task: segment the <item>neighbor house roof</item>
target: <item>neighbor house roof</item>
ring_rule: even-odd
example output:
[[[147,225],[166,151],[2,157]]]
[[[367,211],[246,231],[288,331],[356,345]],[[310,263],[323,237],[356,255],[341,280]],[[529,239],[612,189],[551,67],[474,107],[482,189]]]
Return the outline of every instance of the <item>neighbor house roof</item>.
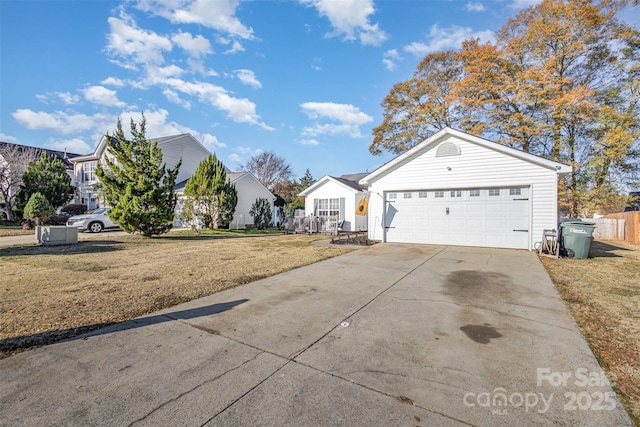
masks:
[[[79,154],[71,153],[65,151],[61,151],[48,149],[17,144],[5,142],[0,142],[0,148],[8,147],[13,146],[17,147],[19,151],[34,150],[36,158],[40,156],[42,152],[46,152],[49,156],[53,156],[61,160],[65,165],[67,169],[73,169],[73,165],[69,159],[80,156]]]
[[[572,170],[571,166],[557,162],[491,141],[487,139],[466,133],[461,131],[447,127],[442,129],[422,142],[378,168],[359,180],[359,183],[366,186],[379,177],[392,170],[409,160],[420,155],[432,146],[437,144],[449,135],[505,154],[550,169],[554,170],[561,176],[567,175]]]
[[[73,163],[100,159],[106,149],[108,141],[107,134],[101,138],[101,139],[97,146],[95,151],[92,153],[84,155],[78,155],[73,159]],[[148,141],[155,142],[160,145],[182,137],[187,136],[191,138],[196,142],[201,145],[203,145],[190,134],[180,134],[150,139]],[[202,147],[208,152],[204,146]]]
[[[299,196],[306,196],[322,185],[327,182],[334,182],[343,186],[355,192],[364,191],[366,188],[358,183],[358,180],[367,175],[367,173],[358,173],[356,174],[346,174],[339,177],[335,177],[328,175],[326,175],[315,182],[310,186],[306,189],[301,192]]]
[[[251,172],[228,172],[227,168],[227,179],[226,181],[233,184],[242,178],[246,176],[250,176],[261,186],[267,191],[271,193]],[[175,184],[174,190],[177,191],[184,190],[188,179]]]

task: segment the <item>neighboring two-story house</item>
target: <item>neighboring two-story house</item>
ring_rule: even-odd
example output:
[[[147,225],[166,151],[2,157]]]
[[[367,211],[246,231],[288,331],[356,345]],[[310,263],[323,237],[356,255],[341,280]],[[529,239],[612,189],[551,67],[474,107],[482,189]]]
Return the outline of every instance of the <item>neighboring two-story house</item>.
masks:
[[[63,162],[70,177],[72,186],[76,185],[75,181],[74,166],[70,159],[80,155],[63,151],[53,150],[0,141],[0,218],[4,217],[2,212],[11,210],[13,203],[6,203],[4,199],[8,197],[12,201],[19,190],[20,178],[26,169],[28,162],[32,160],[37,161],[43,152],[50,156],[58,158]],[[11,218],[10,211],[6,215]],[[12,166],[13,162],[19,163]]]
[[[202,144],[189,134],[182,134],[154,139],[163,154],[163,161],[168,168],[173,168],[182,158],[182,163],[176,181],[176,192],[179,197],[184,197],[183,191],[185,183],[195,172],[200,162],[211,154]],[[76,202],[86,204],[89,210],[96,209],[105,203],[99,197],[99,183],[96,172],[98,161],[108,158],[113,161],[114,159],[107,151],[107,137],[103,136],[94,153],[87,155],[75,157],[71,160],[75,167],[74,171],[76,183]],[[238,202],[234,219],[234,224],[240,228],[253,224],[253,219],[248,212],[257,197],[267,198],[273,206],[275,198],[250,172],[236,173],[231,173],[227,168],[228,180],[234,184],[238,193]],[[180,200],[176,208],[177,218],[181,212],[182,204]],[[185,225],[177,222],[176,225]]]

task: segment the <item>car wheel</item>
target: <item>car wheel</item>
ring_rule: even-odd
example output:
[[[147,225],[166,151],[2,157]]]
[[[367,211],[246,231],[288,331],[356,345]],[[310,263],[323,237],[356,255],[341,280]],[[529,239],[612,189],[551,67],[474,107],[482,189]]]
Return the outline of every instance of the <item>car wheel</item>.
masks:
[[[92,233],[98,233],[102,231],[103,229],[103,225],[99,222],[94,222],[90,224],[88,228],[88,231]]]

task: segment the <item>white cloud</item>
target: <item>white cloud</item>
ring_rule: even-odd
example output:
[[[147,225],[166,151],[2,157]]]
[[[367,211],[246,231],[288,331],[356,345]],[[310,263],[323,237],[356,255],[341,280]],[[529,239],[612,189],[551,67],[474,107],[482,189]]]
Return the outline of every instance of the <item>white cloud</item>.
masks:
[[[212,52],[210,42],[200,34],[194,37],[188,32],[180,32],[172,35],[171,40],[177,45],[183,49],[192,57],[201,57]]]
[[[72,105],[77,103],[80,101],[80,97],[77,95],[72,94],[68,92],[57,92],[56,94],[61,101],[66,105]]]
[[[206,133],[203,134],[198,132],[192,133],[194,132],[190,132],[197,139],[206,147],[211,151],[213,151],[212,148],[223,148],[227,145],[221,142],[214,136],[210,134]]]
[[[191,109],[191,103],[180,98],[180,96],[174,91],[170,89],[166,89],[162,92],[169,101],[174,103],[180,105],[186,109],[189,110]]]
[[[323,119],[335,122],[327,124],[315,123],[314,126],[304,128],[303,135],[312,137],[324,134],[334,135],[339,134],[344,134],[356,138],[361,137],[360,126],[366,123],[374,121],[372,117],[362,112],[355,106],[348,104],[340,104],[328,102],[308,102],[300,105],[303,111],[310,119],[318,121]]]
[[[542,0],[513,0],[513,1],[509,6],[509,8],[516,9],[522,9],[537,5],[538,4],[542,2]]]
[[[253,150],[249,147],[247,147],[237,146],[234,150],[241,154],[247,154],[251,152]]]
[[[243,52],[246,50],[245,49],[240,42],[236,41],[235,40],[232,44],[231,48],[225,51],[224,54],[233,54],[239,52]]]
[[[167,87],[174,92],[197,97],[200,102],[208,103],[221,110],[226,112],[229,118],[236,122],[254,124],[259,126],[266,130],[274,130],[273,128],[260,121],[260,117],[256,112],[256,104],[245,98],[237,98],[230,96],[224,88],[209,83],[196,81],[190,82],[175,78],[168,78],[166,79],[159,79],[152,83]]]
[[[83,92],[86,100],[96,104],[112,107],[123,107],[127,104],[118,100],[116,91],[106,88],[102,86],[91,86],[83,90]]]
[[[312,146],[319,145],[319,141],[318,141],[314,139],[303,139],[298,142],[303,145],[308,145]]]
[[[232,36],[244,39],[253,39],[253,30],[249,27],[244,26],[235,15],[240,2],[239,0],[142,0],[137,3],[137,7],[143,11],[164,17],[173,23],[186,24],[198,24]]]
[[[5,142],[13,143],[16,144],[19,142],[18,138],[0,132],[0,141]]]
[[[238,154],[234,153],[231,153],[227,158],[231,161],[235,163],[239,166],[243,163],[242,159]]]
[[[122,111],[118,114],[106,114],[100,113],[89,116],[84,114],[70,113],[58,111],[54,113],[37,112],[21,109],[13,113],[13,117],[22,125],[29,129],[51,130],[63,135],[84,133],[89,134],[93,141],[98,142],[102,136],[115,130],[118,118],[120,118],[123,125],[123,129],[127,137],[131,137],[129,124],[132,118],[135,123],[139,123],[142,117],[140,111]],[[164,109],[153,109],[144,112],[146,120],[146,137],[155,138],[173,135],[189,133],[208,148],[216,148],[227,147],[224,143],[218,141],[217,137],[208,133],[203,133],[180,124],[174,121],[168,120],[169,112]],[[88,153],[94,150],[83,139],[77,137],[72,139],[60,140],[52,140],[50,146],[61,150],[66,147],[68,152]]]
[[[250,147],[237,146],[233,149],[234,153],[230,154],[227,158],[232,161],[236,163],[239,168],[252,156],[258,155],[264,152],[262,149],[254,149]]]
[[[340,1],[330,0],[298,0],[303,4],[315,7],[320,16],[327,17],[334,29],[334,33],[329,33],[328,36],[343,35],[346,40],[352,40],[359,39],[363,45],[371,45],[378,46],[388,38],[387,34],[379,28],[378,24],[371,24],[368,17],[376,12],[373,5],[373,0],[344,0]]]
[[[465,4],[465,9],[470,12],[482,12],[486,10],[486,8],[482,3],[478,2],[469,2]]]
[[[59,111],[53,113],[41,112],[35,112],[29,109],[17,109],[12,115],[21,125],[29,129],[36,130],[51,130],[61,134],[69,134],[85,132],[90,130],[96,127],[96,125],[108,117],[112,120],[112,127],[115,123],[114,116],[103,114],[96,114],[92,116],[78,113],[70,113]]]
[[[392,71],[396,69],[397,65],[397,61],[401,60],[402,59],[397,50],[395,49],[394,49],[386,51],[383,55],[383,57],[382,62],[389,71]]]
[[[66,105],[70,105],[77,104],[80,100],[80,96],[72,94],[68,92],[54,92],[52,93],[40,94],[36,94],[36,98],[43,103],[47,104],[53,99],[57,99],[61,101]]]
[[[422,57],[428,54],[439,51],[450,49],[458,49],[461,45],[463,41],[470,39],[479,38],[481,42],[494,41],[494,34],[491,30],[478,31],[474,32],[471,28],[467,27],[453,26],[446,28],[441,28],[437,25],[433,25],[430,30],[427,43],[419,42],[414,42],[404,47],[404,50],[418,57]]]
[[[226,145],[218,141],[216,137],[210,134],[201,132],[179,124],[173,121],[167,121],[169,113],[164,109],[156,109],[158,110],[145,111],[144,114],[146,121],[147,138],[156,138],[173,135],[183,134],[187,133],[190,134],[208,148],[213,147],[226,147]],[[123,124],[128,124],[132,118],[138,124],[142,117],[141,113],[137,111],[123,111],[119,116]],[[129,130],[128,126],[122,126],[125,130],[125,134],[129,137]]]
[[[88,154],[94,151],[93,148],[82,139],[80,138],[71,138],[73,139],[62,140],[58,140],[54,139],[49,141],[48,146],[50,148],[59,151],[65,151],[69,153],[80,154]]]
[[[233,40],[227,37],[217,36],[215,39],[217,43],[227,46],[232,45],[229,49],[224,52],[224,54],[231,54],[245,51],[245,49],[242,45],[238,40]]]
[[[100,82],[102,85],[106,85],[118,87],[122,87],[126,84],[123,80],[116,78],[112,77],[108,77]]]
[[[180,78],[185,71],[181,68],[174,64],[164,67],[150,66],[146,68],[147,75],[144,83],[150,84],[152,85],[158,82],[161,82],[168,78]]]
[[[108,43],[106,48],[109,54],[122,57],[125,61],[115,60],[118,65],[125,65],[128,69],[133,66],[125,60],[129,60],[139,64],[154,64],[158,65],[164,63],[163,51],[170,51],[173,47],[170,39],[152,31],[139,28],[131,17],[122,12],[120,18],[114,17],[107,18],[110,28],[110,32],[107,37]]]
[[[253,71],[245,69],[240,69],[235,71],[237,77],[242,83],[250,86],[254,88],[261,88],[262,84],[257,80]]]

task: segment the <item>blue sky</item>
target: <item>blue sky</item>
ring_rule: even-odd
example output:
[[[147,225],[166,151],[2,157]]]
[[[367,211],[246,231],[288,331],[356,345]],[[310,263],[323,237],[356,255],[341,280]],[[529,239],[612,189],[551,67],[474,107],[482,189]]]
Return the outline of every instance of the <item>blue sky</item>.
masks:
[[[370,171],[391,159],[391,155],[373,156],[368,153],[373,128],[382,122],[381,102],[395,83],[408,79],[426,53],[459,47],[462,40],[472,37],[490,40],[507,19],[535,1],[520,0],[484,1],[301,0],[297,1],[171,0],[110,1],[0,0],[0,140],[84,154],[91,153],[103,134],[114,131],[119,116],[127,129],[131,117],[138,121],[142,110],[147,118],[147,136],[151,138],[189,132],[233,170],[260,151],[273,151],[290,162],[298,178],[308,167],[314,177]],[[638,20],[636,7],[630,13]]]

